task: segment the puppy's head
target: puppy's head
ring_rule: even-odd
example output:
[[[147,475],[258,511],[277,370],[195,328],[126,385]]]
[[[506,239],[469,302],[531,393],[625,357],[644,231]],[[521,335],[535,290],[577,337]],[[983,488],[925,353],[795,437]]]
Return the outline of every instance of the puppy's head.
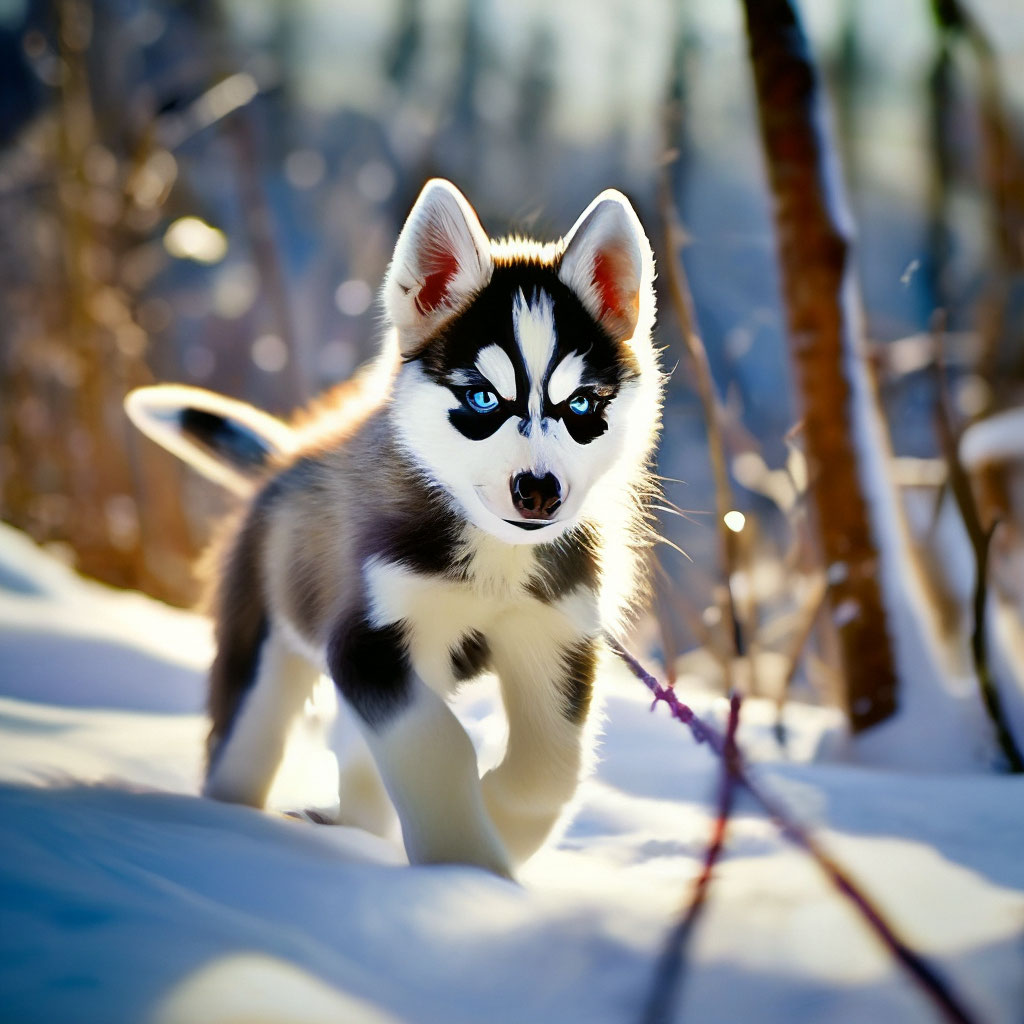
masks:
[[[626,463],[644,463],[648,458],[659,416],[659,374],[650,336],[654,318],[653,263],[650,245],[630,204],[619,192],[607,191],[596,198],[562,242],[548,245],[522,241],[490,242],[466,199],[448,182],[434,179],[425,186],[400,235],[383,294],[387,312],[396,332],[403,362],[395,387],[392,416],[402,447],[476,526],[511,544],[548,542],[582,519],[601,513],[595,485]]]

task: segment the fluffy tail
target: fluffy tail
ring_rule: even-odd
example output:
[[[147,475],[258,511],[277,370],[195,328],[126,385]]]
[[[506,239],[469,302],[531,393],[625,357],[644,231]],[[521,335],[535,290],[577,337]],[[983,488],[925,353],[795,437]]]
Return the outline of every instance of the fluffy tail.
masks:
[[[286,423],[245,403],[197,388],[180,385],[159,385],[135,389],[125,398],[125,409],[132,422],[146,435],[182,459],[208,478],[239,494],[251,493],[253,485],[263,474],[271,461],[292,451],[296,444],[296,435]]]

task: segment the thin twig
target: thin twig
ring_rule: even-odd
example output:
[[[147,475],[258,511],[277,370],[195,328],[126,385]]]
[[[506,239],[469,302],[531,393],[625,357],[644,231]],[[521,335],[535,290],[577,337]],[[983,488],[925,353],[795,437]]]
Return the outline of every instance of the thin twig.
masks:
[[[671,581],[653,550],[648,550],[648,558],[653,596],[652,605],[659,633],[663,655],[663,663],[667,679],[670,685],[674,685],[676,678],[676,663],[678,652],[674,632],[674,622],[667,603],[668,596],[665,592],[665,582],[671,587]]]
[[[705,743],[720,757],[731,757],[733,770],[737,782],[743,785],[784,836],[812,857],[839,892],[851,902],[877,937],[940,1011],[945,1019],[956,1024],[980,1024],[946,980],[919,954],[897,935],[894,928],[840,866],[824,850],[805,828],[792,818],[780,802],[768,794],[751,775],[740,751],[729,754],[725,738],[715,729],[700,719],[689,706],[679,700],[673,689],[664,687],[613,637],[607,636],[611,648],[654,695],[654,707],[659,701],[667,704],[673,717],[687,726],[698,743]]]
[[[734,693],[730,699],[730,708],[725,739],[726,755],[723,759],[716,816],[700,874],[695,882],[690,900],[682,916],[667,938],[651,988],[651,993],[642,1018],[642,1024],[668,1024],[674,1019],[688,943],[704,906],[713,870],[724,847],[727,823],[732,808],[736,781],[735,764],[738,752],[735,742],[735,735],[738,728],[741,700],[740,694]]]
[[[1024,157],[1011,112],[1011,106],[1001,76],[997,51],[971,7],[960,0],[932,0],[933,13],[942,31],[940,60],[945,59],[943,88],[951,89],[953,42],[963,39],[974,58],[977,78],[975,88],[980,144],[981,192],[987,201],[990,269],[979,306],[979,326],[983,348],[978,369],[983,378],[998,391],[1006,384],[999,376],[1000,363],[1006,366],[1012,332],[1009,321],[1013,278],[1024,267],[1024,258],[1019,241],[1024,222]],[[952,120],[936,121],[935,142],[940,148],[938,170],[946,172],[937,197],[943,201],[948,194],[948,177],[955,143],[951,141],[955,128]],[[941,273],[948,261],[948,229],[943,238],[942,260],[936,269]],[[1000,344],[1006,349],[1000,361]]]
[[[785,747],[786,735],[783,719],[783,714],[795,674],[827,595],[827,578],[822,574],[811,585],[811,592],[797,612],[797,624],[784,651],[787,667],[780,690],[776,698],[776,720],[773,731],[781,747]]]
[[[976,555],[977,560],[975,584],[973,599],[973,625],[971,639],[972,656],[984,704],[994,727],[997,741],[1012,773],[1024,773],[1024,760],[1009,727],[1003,707],[1001,697],[993,676],[987,649],[986,613],[988,586],[988,556],[992,538],[999,525],[999,520],[995,520],[984,533],[981,544]]]
[[[1024,773],[1024,760],[1008,723],[1001,697],[991,670],[987,641],[986,611],[987,605],[989,548],[998,521],[984,527],[967,472],[960,458],[957,433],[954,426],[946,370],[941,347],[942,322],[936,324],[936,338],[934,368],[937,384],[936,412],[940,439],[947,464],[949,485],[969,539],[975,563],[975,583],[973,597],[973,625],[971,639],[972,657],[982,699],[992,724],[997,742],[1011,772]]]
[[[701,614],[686,595],[676,586],[658,558],[652,558],[655,583],[659,598],[670,603],[679,617],[692,633],[698,645],[707,651],[719,666],[723,665],[724,658]]]
[[[728,474],[722,430],[723,410],[715,389],[706,350],[696,325],[691,294],[679,251],[679,228],[675,207],[668,188],[667,180],[663,183],[661,206],[666,242],[666,258],[662,264],[671,302],[692,367],[694,385],[701,403],[707,436],[709,459],[713,475],[716,507],[716,525],[721,553],[723,582],[721,608],[725,639],[725,655],[723,663],[727,691],[732,689],[732,664],[736,656],[743,653],[743,640],[731,587],[731,580],[737,564],[736,537],[725,524],[725,516],[733,507],[732,492]]]

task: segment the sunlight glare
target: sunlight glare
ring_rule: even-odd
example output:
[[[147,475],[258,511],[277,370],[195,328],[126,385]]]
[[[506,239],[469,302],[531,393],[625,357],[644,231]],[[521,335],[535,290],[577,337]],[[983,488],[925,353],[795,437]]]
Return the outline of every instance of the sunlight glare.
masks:
[[[171,256],[181,259],[190,259],[200,263],[211,264],[219,262],[227,253],[228,245],[225,233],[195,216],[185,216],[174,221],[168,228],[164,236],[164,247]]]
[[[736,510],[731,510],[725,514],[723,518],[726,526],[729,530],[735,533],[739,533],[744,529],[746,521],[744,514]]]

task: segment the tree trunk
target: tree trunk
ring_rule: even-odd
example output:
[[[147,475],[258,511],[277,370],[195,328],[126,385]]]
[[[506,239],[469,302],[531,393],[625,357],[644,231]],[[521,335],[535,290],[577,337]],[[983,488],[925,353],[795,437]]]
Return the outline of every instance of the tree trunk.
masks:
[[[851,258],[850,242],[839,215],[838,184],[828,165],[831,155],[820,124],[817,76],[793,9],[786,0],[747,0],[745,6],[762,136],[775,203],[775,220],[791,351],[803,408],[804,438],[821,547],[829,578],[828,600],[837,630],[850,721],[856,732],[888,718],[896,708],[896,682],[885,613],[877,581],[879,555],[871,527],[849,417],[851,393],[844,366],[854,342],[844,308],[843,293]]]
[[[744,0],[758,115],[772,194],[784,301],[797,386],[802,404],[813,512],[828,579],[828,603],[839,640],[841,667],[851,723],[862,755],[874,760],[923,768],[962,768],[992,761],[991,737],[971,679],[953,677],[910,547],[902,511],[889,475],[891,456],[874,380],[864,357],[859,289],[853,265],[849,219],[818,77],[794,7],[788,0]]]

